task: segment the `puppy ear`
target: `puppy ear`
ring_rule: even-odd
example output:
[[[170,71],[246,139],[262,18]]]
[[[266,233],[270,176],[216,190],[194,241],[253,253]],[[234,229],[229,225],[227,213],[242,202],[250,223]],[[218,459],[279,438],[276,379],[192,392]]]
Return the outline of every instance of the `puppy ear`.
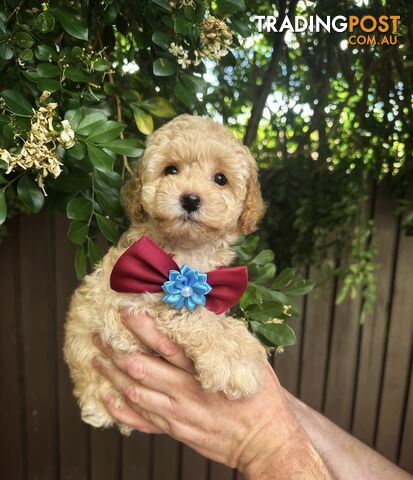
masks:
[[[246,190],[246,194],[244,202],[243,211],[238,221],[238,226],[241,233],[246,234],[254,232],[257,228],[257,224],[261,219],[265,212],[265,206],[262,198],[261,191],[258,179],[257,165],[248,148],[244,147],[245,152],[248,159],[248,177]]]
[[[141,222],[145,219],[146,213],[143,208],[141,202],[141,195],[142,185],[140,171],[140,161],[138,161],[131,176],[124,184],[121,189],[121,196],[122,204],[125,209],[129,219],[132,224]]]

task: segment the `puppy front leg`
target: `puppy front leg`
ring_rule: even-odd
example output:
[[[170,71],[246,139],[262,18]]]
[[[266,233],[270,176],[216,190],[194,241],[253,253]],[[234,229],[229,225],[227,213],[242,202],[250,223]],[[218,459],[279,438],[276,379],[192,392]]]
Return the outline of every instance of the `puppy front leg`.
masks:
[[[202,387],[207,391],[215,392],[222,391],[228,398],[235,399],[249,396],[257,390],[261,380],[267,356],[265,349],[258,340],[247,329],[244,323],[240,320],[230,317],[219,316],[206,310],[202,310],[186,316],[186,321],[177,323],[173,327],[169,326],[164,332],[178,344],[182,346],[187,354],[193,361]],[[162,330],[162,324],[157,326]]]

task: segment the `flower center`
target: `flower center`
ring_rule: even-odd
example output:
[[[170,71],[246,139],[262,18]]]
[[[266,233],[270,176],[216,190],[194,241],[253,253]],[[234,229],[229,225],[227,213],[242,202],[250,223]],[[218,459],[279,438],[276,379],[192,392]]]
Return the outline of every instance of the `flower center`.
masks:
[[[190,286],[185,286],[181,289],[181,293],[182,297],[190,297],[192,295],[193,291],[192,287]]]

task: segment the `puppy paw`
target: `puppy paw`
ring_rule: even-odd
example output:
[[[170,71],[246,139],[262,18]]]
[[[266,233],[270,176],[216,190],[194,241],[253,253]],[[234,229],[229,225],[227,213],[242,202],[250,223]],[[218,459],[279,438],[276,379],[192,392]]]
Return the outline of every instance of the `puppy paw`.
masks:
[[[104,407],[102,403],[98,401],[88,401],[81,406],[81,417],[84,422],[92,426],[97,428],[102,427],[106,428],[114,425],[114,420]]]
[[[208,358],[194,363],[198,374],[198,378],[204,390],[214,392],[222,391],[229,399],[237,399],[247,397],[255,393],[260,385],[266,360],[265,350],[259,344],[250,355],[241,354],[237,355],[222,352],[209,352]]]

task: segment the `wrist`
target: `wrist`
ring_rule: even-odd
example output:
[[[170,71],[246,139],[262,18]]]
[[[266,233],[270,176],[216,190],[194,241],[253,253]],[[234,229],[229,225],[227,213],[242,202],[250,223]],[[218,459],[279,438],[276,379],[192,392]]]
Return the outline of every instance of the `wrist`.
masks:
[[[273,422],[261,431],[258,436],[253,437],[239,463],[239,470],[243,473],[247,480],[286,480],[297,479],[326,480],[332,479],[325,465],[305,432],[293,416],[288,422],[281,425],[278,421]]]

